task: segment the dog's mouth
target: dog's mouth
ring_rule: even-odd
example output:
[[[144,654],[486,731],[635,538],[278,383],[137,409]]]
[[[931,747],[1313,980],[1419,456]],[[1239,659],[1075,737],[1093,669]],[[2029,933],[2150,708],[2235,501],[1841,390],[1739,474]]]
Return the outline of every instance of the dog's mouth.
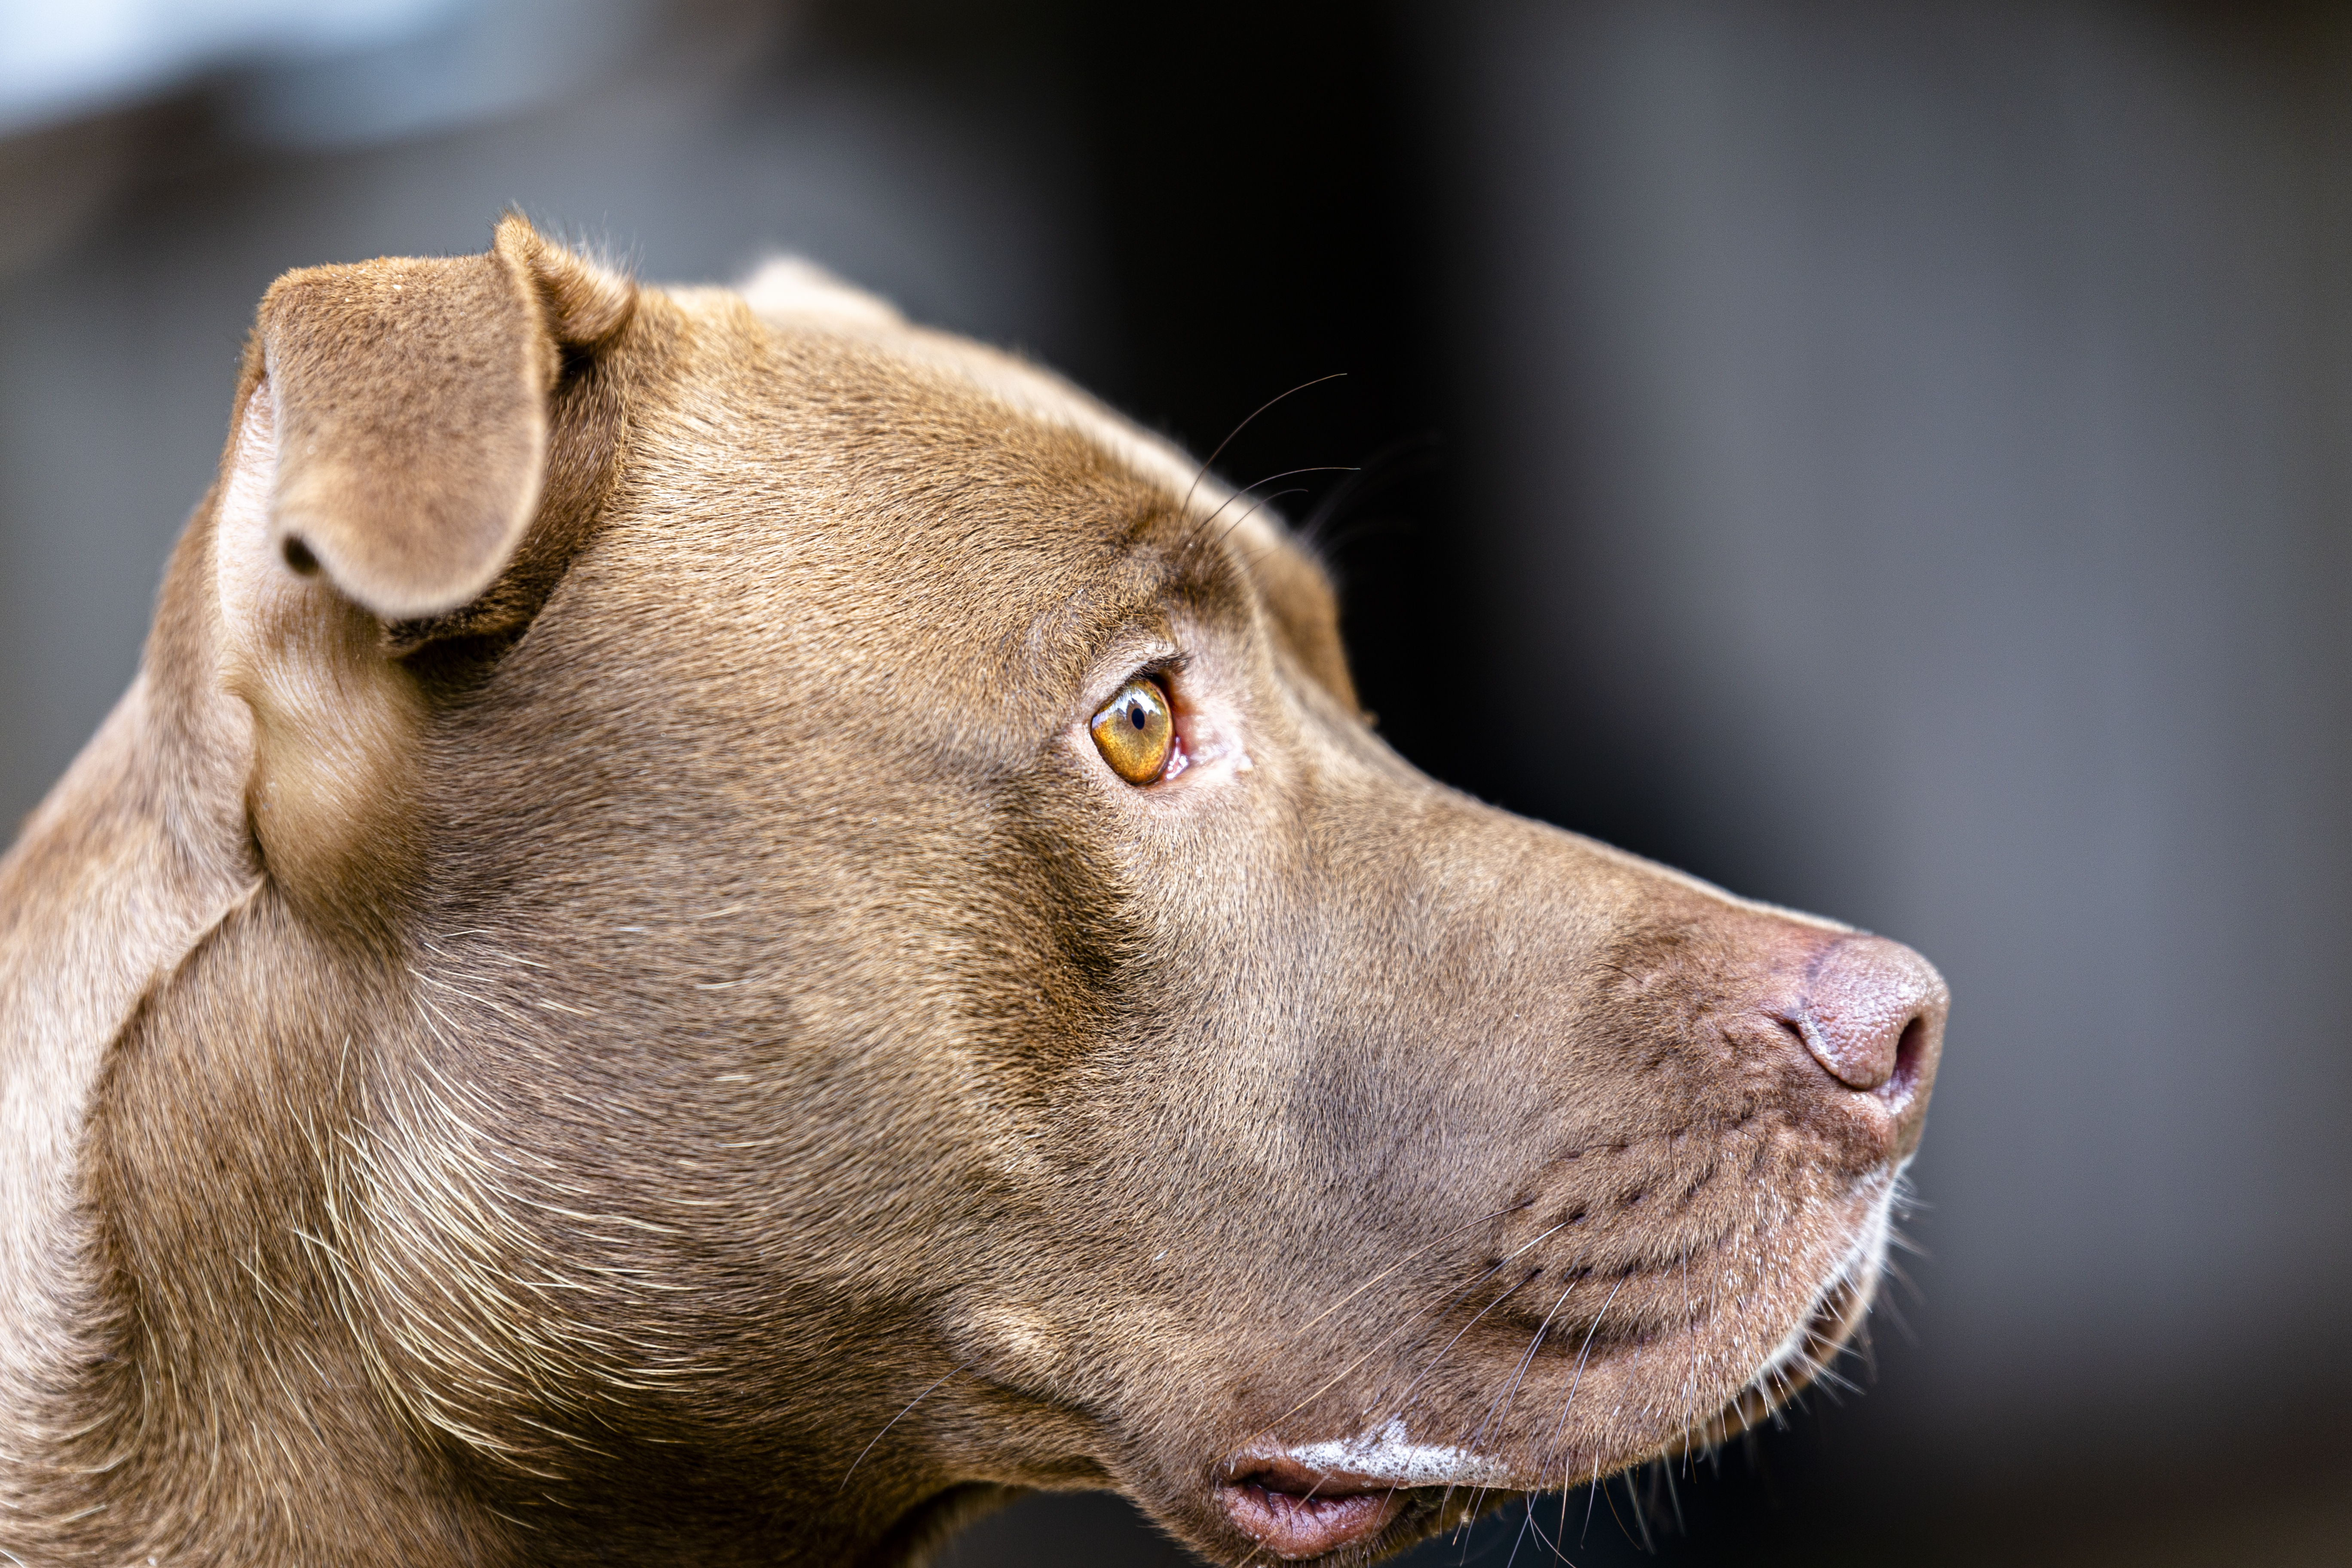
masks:
[[[1466,1518],[1481,1498],[1489,1501],[1546,1489],[1548,1483],[1500,1460],[1451,1447],[1412,1444],[1401,1421],[1391,1420],[1382,1431],[1240,1460],[1215,1488],[1216,1500],[1232,1523],[1264,1553],[1283,1560],[1308,1559],[1377,1539],[1406,1517],[1438,1513],[1450,1495],[1461,1498]],[[1859,1315],[1862,1289],[1843,1284],[1833,1289],[1763,1371],[1710,1418],[1696,1424],[1676,1441],[1696,1447],[1719,1442],[1764,1417],[1837,1352]],[[1550,1478],[1549,1485],[1565,1485],[1572,1477],[1565,1469]]]
[[[1495,1468],[1464,1450],[1411,1444],[1401,1423],[1392,1421],[1381,1432],[1349,1440],[1307,1446],[1241,1461],[1217,1489],[1217,1499],[1236,1527],[1264,1552],[1283,1559],[1308,1558],[1375,1539],[1407,1513],[1435,1506],[1442,1489],[1473,1486],[1500,1479]]]
[[[1263,1551],[1284,1559],[1307,1558],[1376,1538],[1408,1513],[1435,1510],[1447,1492],[1508,1486],[1504,1468],[1465,1448],[1412,1443],[1402,1420],[1392,1418],[1382,1428],[1356,1437],[1270,1451],[1238,1460],[1217,1489],[1217,1499],[1233,1522]]]
[[[1309,1477],[1268,1468],[1218,1486],[1218,1500],[1236,1527],[1265,1552],[1285,1560],[1312,1557],[1377,1536],[1393,1522],[1405,1505],[1404,1493],[1397,1487],[1328,1477]]]

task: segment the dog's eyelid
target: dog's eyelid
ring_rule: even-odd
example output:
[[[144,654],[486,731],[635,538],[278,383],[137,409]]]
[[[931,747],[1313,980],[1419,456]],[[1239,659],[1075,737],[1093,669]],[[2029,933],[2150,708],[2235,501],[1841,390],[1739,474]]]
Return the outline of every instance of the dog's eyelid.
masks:
[[[1181,675],[1190,666],[1192,659],[1191,652],[1180,650],[1148,661],[1134,670],[1129,679],[1150,680],[1166,686],[1171,678]]]
[[[1171,677],[1179,677],[1191,663],[1192,655],[1163,636],[1124,642],[1108,651],[1112,656],[1098,660],[1079,694],[1083,712],[1088,716],[1099,710],[1126,685],[1134,680],[1150,680],[1167,687]]]

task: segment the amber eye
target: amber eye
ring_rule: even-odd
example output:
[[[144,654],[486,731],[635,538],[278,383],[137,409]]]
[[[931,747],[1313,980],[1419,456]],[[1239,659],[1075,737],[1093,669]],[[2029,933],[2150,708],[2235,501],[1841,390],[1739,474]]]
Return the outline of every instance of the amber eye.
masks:
[[[1173,719],[1163,692],[1156,682],[1140,678],[1129,681],[1091,721],[1091,731],[1105,760],[1128,783],[1141,785],[1157,780],[1166,768],[1174,747]]]

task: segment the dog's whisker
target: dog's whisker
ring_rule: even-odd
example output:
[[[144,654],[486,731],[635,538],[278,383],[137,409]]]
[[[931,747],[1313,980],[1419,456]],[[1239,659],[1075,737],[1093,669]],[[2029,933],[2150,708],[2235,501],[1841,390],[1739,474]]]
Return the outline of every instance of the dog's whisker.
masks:
[[[1291,1342],[1309,1332],[1363,1294],[1439,1247],[1469,1231],[1530,1206],[1531,1201],[1516,1203],[1462,1222],[1409,1251],[1356,1286],[1302,1325],[1288,1332]],[[1251,1376],[1256,1376],[1279,1352],[1269,1352],[1252,1368]]]
[[[1490,1426],[1507,1407],[1524,1380],[1547,1334],[1551,1321],[1580,1280],[1572,1278],[1540,1322],[1526,1352],[1520,1359],[1507,1388],[1489,1410],[1472,1437],[1468,1446],[1474,1452],[1477,1450]]]
[[[1511,1258],[1506,1257],[1462,1289],[1452,1300],[1437,1307],[1426,1309],[1391,1329],[1381,1340],[1309,1394],[1252,1436],[1252,1440],[1272,1435],[1283,1423],[1342,1382],[1358,1368],[1401,1338],[1459,1304],[1507,1267]]]
[[[1541,1524],[1538,1510],[1538,1498],[1531,1496],[1527,1500],[1526,1524],[1544,1549],[1549,1551],[1554,1562],[1567,1561],[1563,1539],[1559,1536],[1547,1533]]]
[[[1307,487],[1294,487],[1290,489],[1272,492],[1253,501],[1252,505],[1238,515],[1214,542],[1222,546],[1227,539],[1258,511],[1287,497],[1307,493]]]
[[[1355,469],[1346,465],[1309,465],[1269,475],[1236,489],[1200,521],[1199,527],[1204,531],[1234,501],[1249,496],[1261,486],[1307,474],[1334,472],[1352,473]],[[1307,486],[1295,488],[1257,498],[1216,539],[1221,543],[1260,509],[1285,496],[1306,493]]]
[[[1201,481],[1213,468],[1218,458],[1231,443],[1258,417],[1278,404],[1297,393],[1332,380],[1345,378],[1348,373],[1333,373],[1301,383],[1269,399],[1235,425],[1196,468],[1192,483],[1185,491],[1177,512],[1180,517],[1188,513],[1192,499]]]
[[[1559,1418],[1544,1447],[1550,1447],[1557,1445],[1562,1434],[1585,1368],[1591,1346],[1605,1316],[1626,1280],[1621,1276],[1590,1326],[1580,1352],[1575,1371]]]
[[[1427,460],[1414,468],[1405,460],[1417,456],[1427,459],[1442,443],[1435,432],[1425,432],[1382,447],[1356,466],[1350,476],[1333,486],[1296,530],[1297,537],[1315,549],[1322,558],[1329,560],[1343,549],[1352,534],[1325,540],[1321,530],[1338,520],[1341,508],[1359,496],[1369,494],[1385,482],[1432,467]]]
[[[1473,1455],[1481,1452],[1486,1433],[1514,1398],[1543,1342],[1551,1321],[1580,1280],[1572,1278],[1540,1322],[1526,1351],[1519,1360],[1507,1387],[1489,1406],[1486,1415],[1465,1446]],[[1469,1511],[1475,1516],[1486,1489],[1482,1484],[1473,1495]]]
[[[1531,1497],[1528,1500],[1521,1525],[1515,1534],[1511,1550],[1505,1562],[1504,1568],[1514,1568],[1517,1557],[1533,1521],[1535,1500]]]
[[[1590,1479],[1584,1489],[1587,1493],[1587,1510],[1579,1538],[1580,1549],[1589,1538],[1596,1501],[1601,1485],[1600,1463],[1596,1456]],[[1563,1494],[1563,1538],[1565,1533],[1564,1528],[1566,1496]]]
[[[953,1368],[929,1384],[887,1422],[861,1451],[845,1474],[835,1494],[845,1489],[849,1479],[874,1448],[889,1431],[928,1396],[950,1380],[977,1364],[979,1357],[975,1357]]]

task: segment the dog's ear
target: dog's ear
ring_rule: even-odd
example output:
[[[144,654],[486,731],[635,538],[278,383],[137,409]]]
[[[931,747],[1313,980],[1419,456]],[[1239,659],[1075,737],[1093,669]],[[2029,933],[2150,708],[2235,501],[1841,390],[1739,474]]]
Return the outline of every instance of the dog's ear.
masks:
[[[272,876],[300,890],[359,905],[400,878],[416,734],[431,700],[416,668],[401,661],[428,645],[511,631],[529,621],[563,570],[614,472],[625,422],[611,360],[637,306],[634,286],[542,240],[520,218],[508,218],[486,255],[438,259],[393,259],[293,272],[268,291],[247,357],[236,426],[211,506],[221,683],[253,716],[254,758],[248,793],[254,835]]]
[[[595,346],[625,325],[635,297],[627,284],[542,241],[520,217],[503,221],[489,253],[456,258],[392,259],[296,271],[276,282],[261,303],[257,331],[275,419],[278,458],[270,504],[270,543],[296,571],[320,570],[352,603],[390,622],[442,615],[480,595],[510,563],[538,508],[548,450],[548,403],[568,352]]]

